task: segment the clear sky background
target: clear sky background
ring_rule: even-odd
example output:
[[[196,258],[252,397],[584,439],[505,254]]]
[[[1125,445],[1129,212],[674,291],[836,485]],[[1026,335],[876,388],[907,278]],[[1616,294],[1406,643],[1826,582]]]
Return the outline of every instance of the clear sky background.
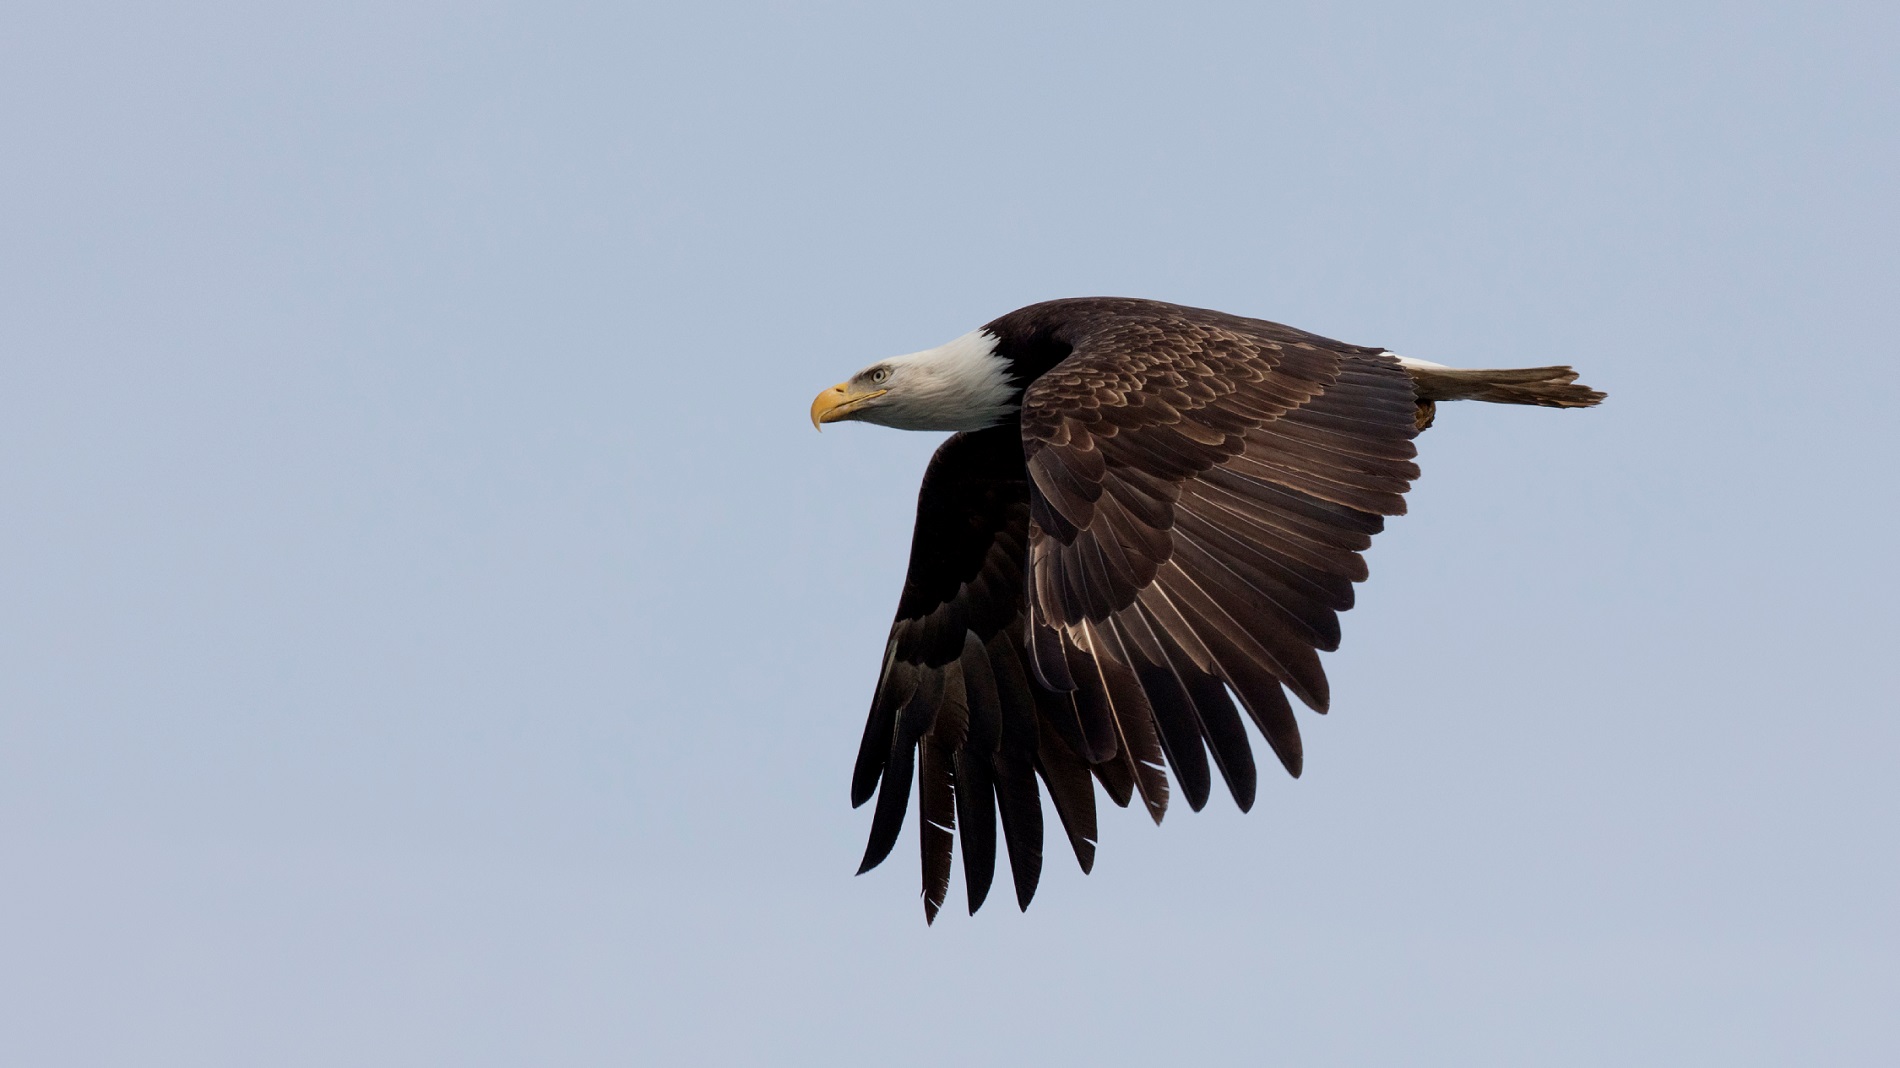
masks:
[[[1900,255],[1900,9],[1891,3],[1194,5],[337,3],[279,6],[14,1],[0,10],[0,1060],[11,1065],[1174,1064],[1900,1064],[1900,722],[1894,459]],[[1056,837],[1035,905],[922,919],[912,829],[884,868],[854,879],[869,813],[848,808],[848,774],[905,563],[917,479],[939,436],[806,422],[811,395],[875,358],[935,345],[1029,301],[1083,294],[1141,295],[1224,309],[1468,367],[1572,361],[1611,399],[1588,413],[1451,405],[1421,442],[1424,476],[1374,549],[1323,718],[1305,714],[1306,777],[1264,773],[1256,811],[1107,812],[1096,873],[1084,879]]]

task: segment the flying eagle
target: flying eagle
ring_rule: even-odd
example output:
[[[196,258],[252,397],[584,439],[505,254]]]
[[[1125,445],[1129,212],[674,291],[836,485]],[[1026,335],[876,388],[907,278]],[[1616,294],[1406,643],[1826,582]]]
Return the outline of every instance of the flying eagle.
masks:
[[[932,921],[947,895],[955,833],[960,829],[969,911],[981,907],[993,879],[999,816],[1019,907],[1029,906],[1042,864],[1041,777],[1083,872],[1092,868],[1097,833],[1094,782],[1120,807],[1137,795],[1158,824],[1169,802],[1168,769],[1194,811],[1209,799],[1211,758],[1241,811],[1255,800],[1256,772],[1242,709],[1292,776],[1301,774],[1302,744],[1287,692],[1318,713],[1328,709],[1328,684],[1317,653],[1338,648],[1339,618],[1368,572],[1361,556],[1418,474],[1412,438],[1433,421],[1436,401],[1463,400],[1585,408],[1603,400],[1567,367],[1465,371],[1336,341],[1268,321],[1140,299],[1080,298],[1032,304],[938,348],[879,361],[818,395],[810,408],[814,425],[851,419],[911,430],[956,431],[934,454],[921,483],[910,561],[852,778],[853,807],[878,795],[860,874],[880,864],[894,847],[917,776],[925,916]]]

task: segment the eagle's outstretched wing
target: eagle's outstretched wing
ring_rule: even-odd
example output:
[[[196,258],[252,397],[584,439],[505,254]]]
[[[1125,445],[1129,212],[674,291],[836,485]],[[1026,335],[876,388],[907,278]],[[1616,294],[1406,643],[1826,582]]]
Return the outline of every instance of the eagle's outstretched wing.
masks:
[[[1338,615],[1366,571],[1360,555],[1413,480],[1414,388],[1393,357],[1256,320],[1132,301],[1121,313],[1094,317],[1063,360],[1029,387],[1017,425],[952,436],[934,457],[922,485],[910,565],[853,779],[854,805],[880,793],[862,869],[881,863],[896,841],[917,769],[926,915],[933,918],[948,888],[953,828],[961,828],[971,911],[982,903],[992,876],[999,814],[1020,904],[1026,907],[1039,877],[1042,828],[1036,776],[1042,776],[1084,870],[1092,864],[1096,821],[1090,772],[1121,806],[1137,791],[1158,822],[1169,797],[1164,760],[1197,810],[1210,794],[1209,752],[1243,811],[1253,804],[1256,769],[1233,693],[1291,772],[1300,772],[1300,735],[1282,686],[1323,712],[1327,686],[1315,652],[1338,646]]]
[[[1124,315],[1101,317],[1068,358],[1028,387],[1021,419],[1031,487],[1029,611],[1032,671],[1051,688],[1105,691],[1111,726],[1152,815],[1159,821],[1167,801],[1161,754],[1197,810],[1210,792],[1204,742],[1244,810],[1253,798],[1252,758],[1226,693],[1231,689],[1291,774],[1299,775],[1302,743],[1283,688],[1323,713],[1329,690],[1316,652],[1338,648],[1338,618],[1367,574],[1361,555],[1387,515],[1400,514],[1413,478],[1416,398],[1410,378],[1389,353],[1338,343],[1276,324],[1145,302]],[[1095,677],[1077,669],[1077,653],[1093,660]]]
[[[1030,493],[1019,434],[1013,426],[951,436],[935,453],[921,485],[910,563],[854,772],[852,794],[854,807],[879,794],[861,873],[887,857],[900,831],[916,766],[926,916],[933,919],[948,889],[954,828],[962,829],[966,885],[972,913],[985,899],[994,870],[997,821],[1001,820],[1019,905],[1026,908],[1040,878],[1043,825],[1036,775],[1042,776],[1084,871],[1092,865],[1095,833],[1094,796],[1087,763],[1048,732],[1046,721],[1064,713],[1073,720],[1072,697],[1036,685],[1026,665],[1023,622]]]

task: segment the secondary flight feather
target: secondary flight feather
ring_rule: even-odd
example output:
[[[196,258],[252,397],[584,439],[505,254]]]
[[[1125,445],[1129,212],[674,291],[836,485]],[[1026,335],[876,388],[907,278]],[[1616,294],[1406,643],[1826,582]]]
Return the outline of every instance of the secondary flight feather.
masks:
[[[1249,720],[1288,773],[1300,775],[1303,749],[1289,694],[1317,713],[1328,709],[1328,685],[1318,654],[1339,647],[1339,620],[1367,572],[1361,555],[1418,475],[1412,438],[1433,422],[1438,401],[1469,400],[1573,408],[1602,401],[1569,367],[1466,371],[1403,358],[1381,348],[1350,345],[1272,322],[1146,300],[1086,297],[1029,305],[936,349],[880,361],[817,396],[810,411],[815,425],[851,419],[904,429],[955,431],[930,460],[920,491],[910,561],[852,778],[854,807],[877,797],[861,873],[884,861],[896,842],[916,781],[925,914],[933,921],[947,893],[959,833],[970,912],[983,904],[994,877],[999,823],[1018,905],[1026,909],[1040,880],[1044,788],[1085,873],[1095,858],[1097,785],[1120,807],[1137,798],[1158,824],[1175,788],[1199,811],[1217,773],[1243,812],[1251,807],[1257,783]]]

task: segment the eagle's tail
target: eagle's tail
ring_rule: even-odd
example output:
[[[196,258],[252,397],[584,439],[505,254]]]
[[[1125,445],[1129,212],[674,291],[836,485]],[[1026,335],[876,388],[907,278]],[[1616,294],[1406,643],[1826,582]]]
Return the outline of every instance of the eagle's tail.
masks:
[[[1517,369],[1461,369],[1400,357],[1398,361],[1413,379],[1418,403],[1417,424],[1421,430],[1431,425],[1437,401],[1468,400],[1565,408],[1592,407],[1605,400],[1606,394],[1576,382],[1578,374],[1567,365]]]

